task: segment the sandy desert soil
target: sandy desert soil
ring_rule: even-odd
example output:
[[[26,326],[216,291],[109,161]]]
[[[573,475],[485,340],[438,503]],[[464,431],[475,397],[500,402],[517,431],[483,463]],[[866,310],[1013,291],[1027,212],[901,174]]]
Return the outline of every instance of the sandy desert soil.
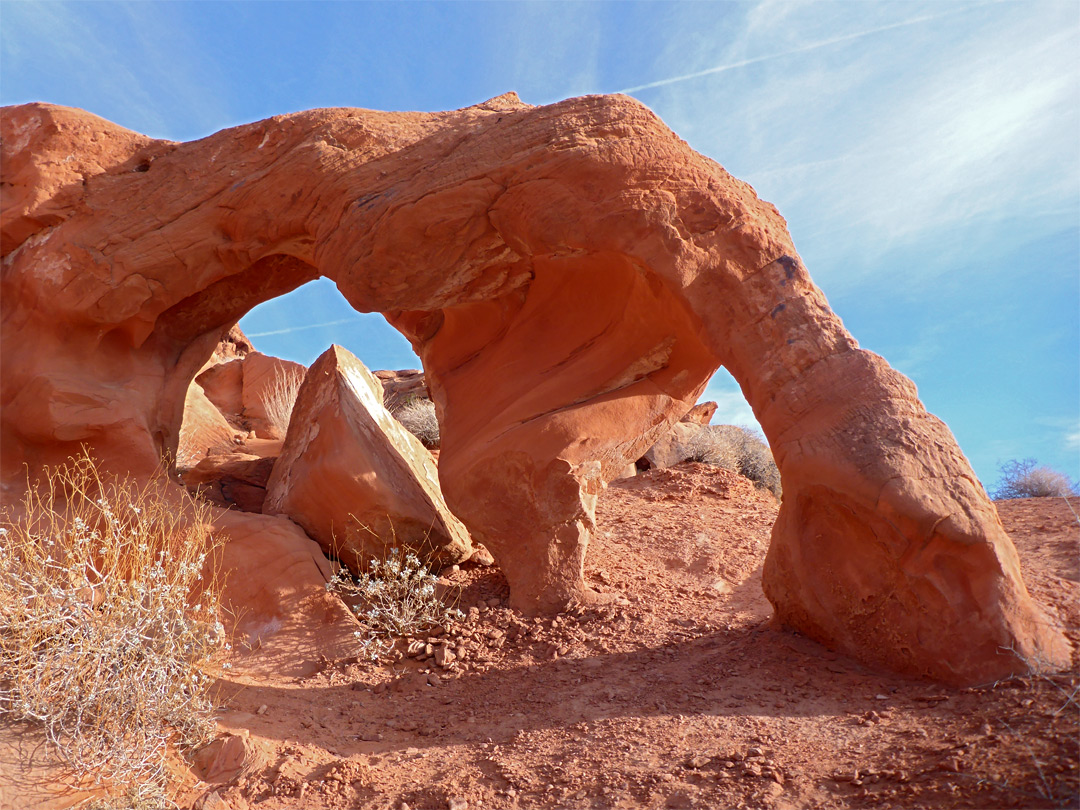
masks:
[[[547,620],[526,619],[505,607],[506,584],[496,569],[466,567],[446,575],[462,587],[461,606],[469,616],[431,641],[433,651],[443,644],[458,657],[448,668],[410,659],[382,668],[352,660],[320,661],[320,671],[303,680],[234,679],[221,726],[243,739],[244,767],[223,774],[232,784],[193,784],[187,801],[204,808],[414,808],[919,808],[1075,807],[1079,796],[1077,690],[1080,668],[1053,678],[1026,678],[960,690],[876,673],[770,623],[770,607],[760,591],[760,571],[777,505],[772,496],[727,472],[692,463],[612,484],[598,508],[599,533],[588,559],[588,577],[596,589],[625,597],[618,603]],[[1001,502],[999,510],[1021,553],[1028,585],[1080,641],[1080,521],[1080,499]]]
[[[760,588],[761,566],[778,506],[772,496],[732,473],[692,463],[615,483],[601,496],[597,534],[586,569],[592,585],[620,601],[551,619],[528,619],[506,608],[507,584],[496,569],[467,565],[443,575],[461,588],[460,605],[468,617],[444,633],[419,638],[452,653],[456,661],[407,659],[383,668],[352,659],[310,662],[313,674],[303,679],[259,676],[241,659],[220,693],[226,698],[219,741],[175,775],[187,787],[180,806],[203,810],[489,809],[624,808],[918,808],[1076,807],[1080,801],[1078,660],[1068,673],[958,689],[877,673],[770,623],[771,610]],[[1017,544],[1029,588],[1080,643],[1080,503],[1080,498],[999,502],[1002,520]],[[0,774],[41,756],[32,731],[17,729],[0,739]],[[25,808],[17,787],[0,798],[4,810]]]

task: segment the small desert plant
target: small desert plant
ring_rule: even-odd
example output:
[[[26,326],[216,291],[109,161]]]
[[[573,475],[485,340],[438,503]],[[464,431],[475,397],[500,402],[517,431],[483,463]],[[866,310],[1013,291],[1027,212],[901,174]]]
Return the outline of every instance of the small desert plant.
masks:
[[[705,426],[693,439],[690,448],[690,460],[711,464],[736,472],[771,492],[779,499],[782,493],[779,472],[768,446],[754,431],[746,427],[727,425]]]
[[[211,538],[208,507],[192,502],[178,487],[170,503],[156,480],[145,485],[102,475],[91,457],[84,453],[31,483],[19,506],[0,509],[0,718],[40,725],[48,742],[80,780],[88,776],[126,791],[125,801],[132,806],[165,802],[167,745],[195,746],[213,733],[210,665],[228,648],[218,610],[220,583],[211,572],[221,538]]]
[[[993,497],[998,500],[1041,497],[1065,497],[1077,495],[1077,487],[1065,474],[1046,466],[1039,466],[1035,459],[1028,458],[1021,460],[1011,460],[999,466],[1000,478]]]
[[[444,604],[437,590],[437,577],[414,553],[401,551],[395,546],[383,560],[371,559],[367,569],[354,578],[340,570],[326,587],[346,597],[360,600],[353,608],[363,627],[356,634],[363,656],[374,662],[384,659],[393,649],[397,639],[418,633],[433,626],[462,617],[460,612]]]
[[[422,397],[418,397],[408,401],[391,413],[410,433],[418,438],[425,447],[432,449],[440,446],[440,428],[436,417],[435,404],[430,400]]]
[[[271,384],[262,393],[261,400],[267,424],[279,437],[284,438],[287,432],[298,394],[305,377],[305,371],[291,367],[287,369],[278,369]]]
[[[727,426],[702,426],[701,430],[692,437],[688,443],[687,450],[690,454],[687,459],[738,472],[738,461],[737,442],[720,429]]]

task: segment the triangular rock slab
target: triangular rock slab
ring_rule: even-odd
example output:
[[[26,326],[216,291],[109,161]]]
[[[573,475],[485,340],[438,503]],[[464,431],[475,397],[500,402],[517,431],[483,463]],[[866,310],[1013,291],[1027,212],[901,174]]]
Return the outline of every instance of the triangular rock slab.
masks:
[[[437,468],[430,453],[383,407],[383,386],[353,354],[335,344],[318,358],[309,370],[298,395],[289,430],[267,486],[266,514],[285,514],[305,529],[323,548],[356,572],[372,558],[383,558],[394,545],[412,548],[444,565],[468,559],[473,550],[467,529],[448,509],[440,491]]]

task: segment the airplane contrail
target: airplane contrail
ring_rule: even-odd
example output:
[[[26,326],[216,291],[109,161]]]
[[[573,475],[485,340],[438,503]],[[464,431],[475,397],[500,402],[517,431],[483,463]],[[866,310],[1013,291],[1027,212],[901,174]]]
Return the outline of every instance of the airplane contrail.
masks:
[[[322,323],[289,327],[284,329],[255,333],[247,333],[247,336],[253,338],[286,334],[298,331],[319,328],[336,325],[353,322],[354,318],[346,318]]]
[[[936,20],[966,11],[966,9],[934,15],[927,15],[875,28],[824,40],[794,49],[744,60],[699,71],[627,88],[615,92],[625,94],[658,87],[740,68],[763,62],[803,53],[868,36],[886,31]]]

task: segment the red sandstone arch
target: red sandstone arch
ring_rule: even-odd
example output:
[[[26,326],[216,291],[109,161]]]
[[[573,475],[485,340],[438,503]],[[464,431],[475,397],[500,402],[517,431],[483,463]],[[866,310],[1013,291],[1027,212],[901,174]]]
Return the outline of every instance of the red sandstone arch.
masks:
[[[434,114],[319,110],[268,119],[185,144],[151,140],[79,111],[40,104],[4,110],[2,460],[5,481],[89,442],[108,464],[139,472],[175,447],[186,386],[226,329],[255,304],[326,274],[358,311],[380,311],[410,339],[423,361],[443,425],[441,474],[448,503],[502,564],[518,606],[549,611],[590,597],[581,575],[596,499],[606,477],[637,456],[694,401],[721,363],[735,375],[764,429],[781,471],[785,496],[766,564],[765,589],[782,622],[871,663],[957,682],[987,680],[1065,655],[1068,647],[1027,595],[1011,542],[947,427],[924,410],[910,381],[855,343],[812,283],[775,209],[712,161],[692,151],[645,108],[627,97],[586,97],[534,109],[509,95],[466,110]]]

